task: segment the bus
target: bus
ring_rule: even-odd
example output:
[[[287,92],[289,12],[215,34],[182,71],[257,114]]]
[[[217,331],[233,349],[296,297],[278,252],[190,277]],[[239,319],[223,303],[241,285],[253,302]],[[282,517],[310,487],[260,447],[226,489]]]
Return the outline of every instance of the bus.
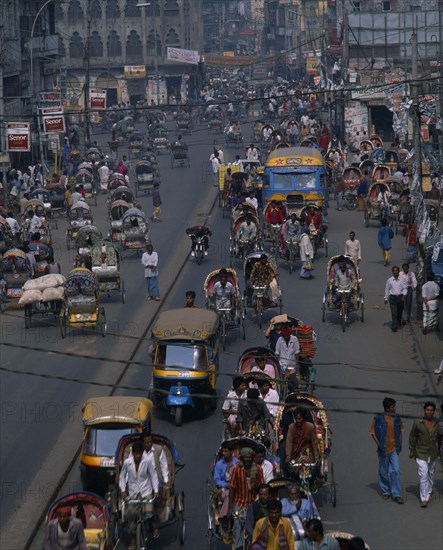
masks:
[[[308,204],[314,204],[322,209],[327,193],[327,187],[325,161],[321,153],[317,149],[309,147],[286,147],[276,149],[269,154],[265,165],[263,179],[263,208],[272,200],[286,203],[289,213],[296,212]]]

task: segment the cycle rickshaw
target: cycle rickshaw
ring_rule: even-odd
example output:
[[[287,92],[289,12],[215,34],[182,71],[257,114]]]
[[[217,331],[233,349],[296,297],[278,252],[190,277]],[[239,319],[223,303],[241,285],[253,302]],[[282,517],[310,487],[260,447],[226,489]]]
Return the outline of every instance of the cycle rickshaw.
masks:
[[[81,268],[75,268],[69,274],[64,286],[65,290],[65,302],[60,314],[60,329],[62,338],[66,337],[68,328],[93,328],[98,330],[102,337],[106,337],[107,327],[105,312],[104,308],[99,305],[99,283],[97,278],[89,269]]]
[[[41,225],[37,231],[40,235],[40,238],[43,242],[50,243],[52,235],[51,230],[47,216],[45,205],[41,200],[35,199],[30,199],[26,205],[23,213],[21,217],[22,237],[24,241],[29,240],[30,234],[29,236],[32,218],[35,214],[41,219]]]
[[[261,252],[253,252],[245,258],[243,266],[244,279],[246,288],[244,292],[245,300],[245,307],[254,308],[257,316],[259,327],[262,327],[264,312],[269,309],[279,309],[280,315],[283,310],[283,303],[281,291],[277,288],[279,296],[274,300],[271,295],[269,284],[261,284],[253,285],[250,280],[254,265],[259,262],[263,253]],[[278,275],[278,271],[276,263],[272,256],[267,256],[268,261],[274,273],[276,282]]]
[[[36,199],[43,202],[45,210],[45,218],[52,221],[53,217],[52,212],[52,205],[50,201],[50,194],[48,189],[42,188],[37,188],[30,194],[30,199]],[[54,225],[56,226],[56,222]]]
[[[364,298],[358,266],[350,256],[339,255],[330,258],[327,268],[327,286],[323,294],[322,311],[322,322],[326,321],[326,310],[339,314],[343,332],[345,331],[347,324],[350,320],[351,313],[355,312],[359,312],[361,322],[364,322]],[[335,288],[335,276],[340,267],[345,262],[347,270],[353,274],[353,283],[352,288],[345,290],[340,290]]]
[[[178,528],[178,538],[180,546],[184,546],[186,531],[184,512],[184,492],[176,490],[176,475],[185,466],[180,461],[179,453],[173,442],[163,435],[151,433],[154,445],[161,450],[166,459],[168,471],[168,488],[164,487],[160,496],[156,499],[141,498],[140,496],[122,501],[118,490],[114,488],[110,495],[112,532],[117,534],[112,543],[116,544],[115,548],[120,547],[131,534],[135,534],[136,544],[136,550],[142,550],[147,548],[146,522],[152,518],[155,522],[156,527],[160,529],[177,524]],[[121,470],[124,462],[132,452],[132,445],[137,441],[141,440],[140,434],[132,434],[121,437],[116,452],[116,477],[117,487]]]
[[[371,185],[365,200],[364,225],[368,228],[371,219],[382,221],[382,213],[378,199],[379,193],[390,193],[389,185],[384,181],[379,181]],[[390,203],[387,212],[387,220],[389,225],[395,225],[394,229],[396,234],[398,233],[398,221],[397,216],[393,216],[392,207]]]
[[[32,278],[32,268],[29,260],[24,252],[16,248],[12,248],[4,253],[0,260],[0,309],[4,311],[8,302],[17,305],[23,293],[23,287],[26,282]]]
[[[97,195],[95,187],[94,176],[92,170],[92,168],[84,166],[83,168],[79,169],[75,177],[75,186],[83,185],[84,197],[85,202],[89,201],[95,205],[93,206],[97,206]]]
[[[284,405],[280,407],[275,423],[276,438],[280,443],[280,457],[283,461],[286,457],[286,440],[290,424],[295,423],[295,412],[301,409],[305,416],[305,420],[313,424],[317,437],[317,445],[319,458],[316,462],[309,452],[300,454],[292,459],[285,467],[286,475],[290,479],[297,480],[308,497],[312,498],[312,492],[316,492],[323,488],[328,491],[323,500],[330,501],[335,508],[337,500],[337,488],[334,465],[329,459],[331,451],[331,432],[323,403],[314,396],[304,391],[296,391],[287,395]]]
[[[324,224],[322,219],[322,225],[320,229],[316,228],[313,223],[310,223],[308,229],[309,229],[308,233],[313,245],[314,249],[314,256],[320,248],[324,248],[325,252],[325,256],[328,256],[329,245],[328,234],[328,226]],[[322,208],[316,205],[309,204],[300,209],[300,221],[305,222],[308,212],[314,208],[315,214],[322,213]]]
[[[163,127],[158,127],[152,131],[151,136],[152,141],[152,145],[155,151],[159,153],[166,152],[170,150],[170,143],[168,139],[168,132],[167,128]]]
[[[99,495],[91,492],[83,491],[68,494],[56,499],[50,506],[46,518],[46,524],[52,520],[57,519],[59,510],[69,508],[71,512],[71,516],[78,519],[82,522],[86,544],[89,550],[110,550],[114,549],[112,532],[107,501]]]
[[[108,200],[110,205],[116,201],[123,201],[127,203],[132,207],[135,201],[134,198],[134,194],[132,190],[126,185],[121,185],[111,190],[110,194],[110,198]]]
[[[124,305],[126,295],[125,290],[124,281],[121,275],[120,266],[120,255],[114,243],[106,240],[100,240],[92,246],[91,251],[92,273],[97,277],[99,286],[99,293],[105,294],[109,297],[112,292],[118,292]]]
[[[245,311],[243,297],[239,287],[239,283],[237,274],[235,270],[231,268],[226,268],[228,281],[235,287],[235,307],[231,309],[230,305],[221,306],[217,307],[215,303],[215,298],[212,294],[215,283],[220,280],[220,269],[215,270],[208,274],[204,282],[205,300],[205,305],[207,309],[212,309],[218,314],[220,321],[220,334],[224,351],[226,347],[226,339],[230,330],[236,328],[240,329],[244,341],[246,336],[245,329]]]
[[[152,164],[149,160],[141,160],[136,164],[135,171],[135,196],[138,196],[138,194],[145,192],[149,193],[153,188],[155,178],[154,177],[154,170]]]
[[[110,193],[114,190],[121,186],[123,187],[128,185],[124,175],[118,172],[113,172],[109,177],[108,185],[107,188]]]
[[[239,258],[244,260],[249,253],[263,250],[263,244],[261,234],[261,229],[259,219],[255,211],[255,215],[252,211],[245,211],[245,213],[240,214],[232,221],[232,225],[230,237],[230,264],[232,268],[233,258]],[[250,240],[244,239],[240,233],[241,231],[241,225],[248,220],[251,220],[251,225],[255,225],[256,234],[255,238]]]
[[[122,218],[125,212],[129,210],[130,206],[126,201],[119,200],[117,201],[111,202],[109,210],[110,222],[110,229],[108,235],[112,242],[116,243],[120,246],[122,235]]]
[[[150,240],[150,231],[149,224],[144,213],[140,210],[136,208],[131,208],[123,214],[121,219],[122,223],[122,234],[120,244],[121,242],[122,251],[134,251],[139,254],[142,254]]]
[[[176,130],[179,132],[192,134],[193,125],[191,117],[187,114],[182,113],[178,115],[176,122]]]
[[[129,160],[132,156],[132,158],[139,158],[140,155],[143,149],[143,145],[144,141],[143,139],[143,135],[139,133],[134,133],[130,136],[129,141]]]
[[[90,260],[92,247],[103,238],[102,234],[98,228],[92,225],[88,225],[80,228],[76,236],[75,241],[75,247],[77,255],[76,260],[77,267],[80,267],[81,263],[87,260]]]
[[[0,254],[4,253],[12,247],[17,237],[14,236],[11,227],[4,217],[0,217]]]
[[[345,189],[343,196],[344,202],[347,209],[352,210],[356,209],[357,203],[357,191],[362,177],[362,173],[360,169],[356,167],[350,166],[352,167],[346,167],[343,171],[343,178]]]
[[[89,205],[83,201],[79,201],[74,205],[70,209],[68,215],[68,226],[66,230],[66,239],[67,249],[70,250],[73,242],[74,242],[78,232],[81,228],[92,224],[93,220],[91,210]]]
[[[188,145],[184,143],[175,143],[171,145],[170,149],[171,159],[171,169],[178,165],[179,166],[185,166],[190,167],[190,159],[188,151]]]
[[[173,417],[176,426],[182,426],[184,409],[195,409],[205,415],[217,407],[216,392],[216,381],[218,369],[220,324],[218,315],[213,311],[197,308],[180,308],[161,312],[152,330],[153,342],[152,348],[153,370],[152,394],[154,403],[159,407],[168,410]]]
[[[90,147],[86,152],[85,156],[87,161],[91,163],[96,163],[100,161],[103,157],[103,156],[100,150],[96,147]]]
[[[58,222],[57,218],[61,216],[62,212],[65,212],[66,208],[65,201],[65,190],[64,186],[60,183],[51,183],[47,185],[46,189],[49,193],[49,201],[51,205],[52,220],[53,220],[55,229],[58,229]]]

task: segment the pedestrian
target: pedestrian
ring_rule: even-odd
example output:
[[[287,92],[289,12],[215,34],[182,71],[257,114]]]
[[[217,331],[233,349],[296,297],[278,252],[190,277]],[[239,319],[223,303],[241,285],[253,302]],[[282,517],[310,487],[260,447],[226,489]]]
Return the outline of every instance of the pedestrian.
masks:
[[[383,399],[383,405],[384,413],[375,416],[370,429],[370,433],[377,446],[377,451],[379,462],[379,484],[382,494],[384,500],[392,499],[399,504],[403,504],[403,500],[401,496],[401,476],[400,471],[399,456],[402,446],[402,438],[403,424],[401,418],[396,412],[396,401],[388,396]]]
[[[382,249],[384,262],[384,266],[388,265],[391,257],[392,239],[394,237],[394,233],[392,229],[388,224],[387,220],[384,217],[381,221],[381,226],[378,232],[378,246]]]
[[[153,221],[157,222],[161,222],[162,221],[159,217],[159,216],[161,212],[161,206],[162,202],[160,197],[159,188],[159,183],[154,183],[152,195],[152,200],[154,209],[153,213],[150,218]]]
[[[298,550],[317,550],[321,548],[323,550],[341,550],[337,539],[328,535],[324,535],[324,530],[322,522],[318,519],[315,518],[308,521],[305,527],[306,538],[301,543],[298,547]]]
[[[161,300],[160,299],[159,295],[158,278],[158,254],[154,250],[152,244],[148,244],[146,247],[146,252],[143,253],[141,260],[141,262],[145,269],[145,275],[147,286],[147,293],[146,297],[148,301],[154,299],[157,301]]]
[[[410,458],[415,459],[418,469],[421,507],[427,507],[433,491],[434,476],[436,467],[437,459],[439,455],[437,446],[438,438],[438,424],[434,417],[436,407],[435,403],[429,401],[424,404],[424,416],[419,420],[415,420],[410,432],[409,441]]]
[[[431,330],[437,329],[439,321],[438,316],[438,302],[440,291],[439,285],[435,281],[435,276],[431,271],[427,276],[427,282],[422,287],[423,309],[423,334],[427,334]]]
[[[402,266],[402,270],[399,275],[407,289],[407,292],[404,301],[402,320],[403,325],[409,323],[411,315],[412,304],[413,300],[413,293],[417,286],[417,282],[416,277],[414,273],[410,271],[409,263],[405,262]]]
[[[349,239],[345,243],[345,254],[351,257],[357,265],[360,263],[362,258],[361,253],[361,246],[360,241],[355,238],[355,232],[351,231],[349,234]]]
[[[88,550],[88,547],[86,543],[83,524],[81,520],[71,516],[71,507],[67,506],[57,509],[57,517],[48,523],[46,530],[44,546],[44,550],[59,550],[63,548],[71,548],[77,550]]]
[[[335,186],[336,200],[338,212],[343,210],[343,197],[345,189],[345,186],[344,181],[342,176],[337,176],[337,178]]]
[[[218,185],[218,177],[220,165],[219,156],[218,151],[214,149],[214,151],[211,155],[209,159],[211,161],[212,169],[212,170],[214,177],[215,182],[214,185]]]
[[[404,300],[408,290],[399,276],[400,271],[398,266],[392,266],[392,276],[386,281],[384,300],[385,304],[389,303],[392,319],[391,329],[394,333],[397,331],[399,326],[401,326]]]
[[[301,270],[299,275],[301,279],[311,279],[312,275],[311,271],[313,270],[312,261],[314,255],[314,251],[312,243],[310,237],[308,233],[308,229],[306,226],[301,228],[300,251],[300,258],[302,262]]]

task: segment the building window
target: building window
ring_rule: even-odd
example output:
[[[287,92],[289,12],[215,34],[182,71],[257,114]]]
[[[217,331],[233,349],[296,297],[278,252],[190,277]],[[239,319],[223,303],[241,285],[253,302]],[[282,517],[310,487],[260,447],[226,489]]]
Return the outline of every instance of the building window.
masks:
[[[382,6],[383,11],[391,11],[391,2],[389,1],[383,1]]]
[[[103,45],[102,40],[98,32],[94,31],[91,36],[90,39],[90,53],[91,57],[103,57]]]
[[[78,0],[74,0],[69,4],[68,11],[68,24],[71,25],[77,24],[83,20],[83,11],[81,7],[80,3]]]
[[[136,31],[131,31],[128,37],[126,44],[126,54],[127,60],[136,63],[141,62],[143,59],[142,47],[140,37]]]
[[[420,5],[410,5],[410,11],[413,12],[421,11],[421,9],[422,9]]]
[[[357,1],[354,1],[353,3],[354,11],[356,12],[360,12],[361,10],[361,2]]]
[[[75,32],[71,38],[70,41],[70,47],[69,51],[70,55],[71,58],[80,59],[84,58],[84,46],[83,41],[78,32]]]
[[[64,15],[63,8],[61,4],[56,3],[52,5],[54,6],[54,16],[57,21],[59,21],[63,19]]]
[[[168,15],[174,15],[174,12],[178,13],[179,12],[179,8],[177,0],[166,0],[164,8],[165,12],[168,12]]]
[[[157,36],[156,45],[155,42],[154,33],[155,32],[151,31],[148,37],[147,44],[148,55],[153,56],[158,55],[156,56],[161,57],[162,53],[162,47],[160,37],[157,33]]]
[[[168,33],[166,35],[165,41],[166,45],[171,46],[178,46],[180,45],[180,41],[179,36],[175,30],[173,29],[169,29]]]
[[[91,0],[91,2],[89,6],[89,10],[90,16],[93,19],[100,19],[102,16],[102,9],[99,0]]]
[[[107,53],[108,57],[120,57],[122,54],[121,44],[120,39],[116,32],[117,31],[111,31],[111,32],[108,37],[107,44]]]
[[[137,5],[137,0],[127,0],[125,8],[125,16],[128,17],[140,17],[143,12],[142,8],[138,8]]]
[[[58,34],[58,54],[63,57],[67,56],[66,55],[66,50],[64,42],[64,41]]]
[[[106,7],[106,17],[110,19],[116,19],[120,17],[120,11],[118,3],[118,0],[108,0]]]

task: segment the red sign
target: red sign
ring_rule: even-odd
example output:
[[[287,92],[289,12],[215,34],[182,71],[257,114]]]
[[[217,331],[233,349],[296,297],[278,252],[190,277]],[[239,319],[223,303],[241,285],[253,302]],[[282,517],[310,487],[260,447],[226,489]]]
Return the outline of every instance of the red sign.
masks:
[[[52,133],[65,132],[65,126],[64,115],[58,116],[47,116],[43,117],[43,131],[46,133]]]
[[[90,92],[90,108],[92,109],[96,109],[101,110],[106,109],[106,90],[98,89],[91,89]]]
[[[239,31],[239,35],[242,36],[254,36],[262,33],[261,29],[243,29]]]
[[[7,147],[7,152],[26,152],[30,151],[30,123],[21,123],[9,122],[6,127]]]

